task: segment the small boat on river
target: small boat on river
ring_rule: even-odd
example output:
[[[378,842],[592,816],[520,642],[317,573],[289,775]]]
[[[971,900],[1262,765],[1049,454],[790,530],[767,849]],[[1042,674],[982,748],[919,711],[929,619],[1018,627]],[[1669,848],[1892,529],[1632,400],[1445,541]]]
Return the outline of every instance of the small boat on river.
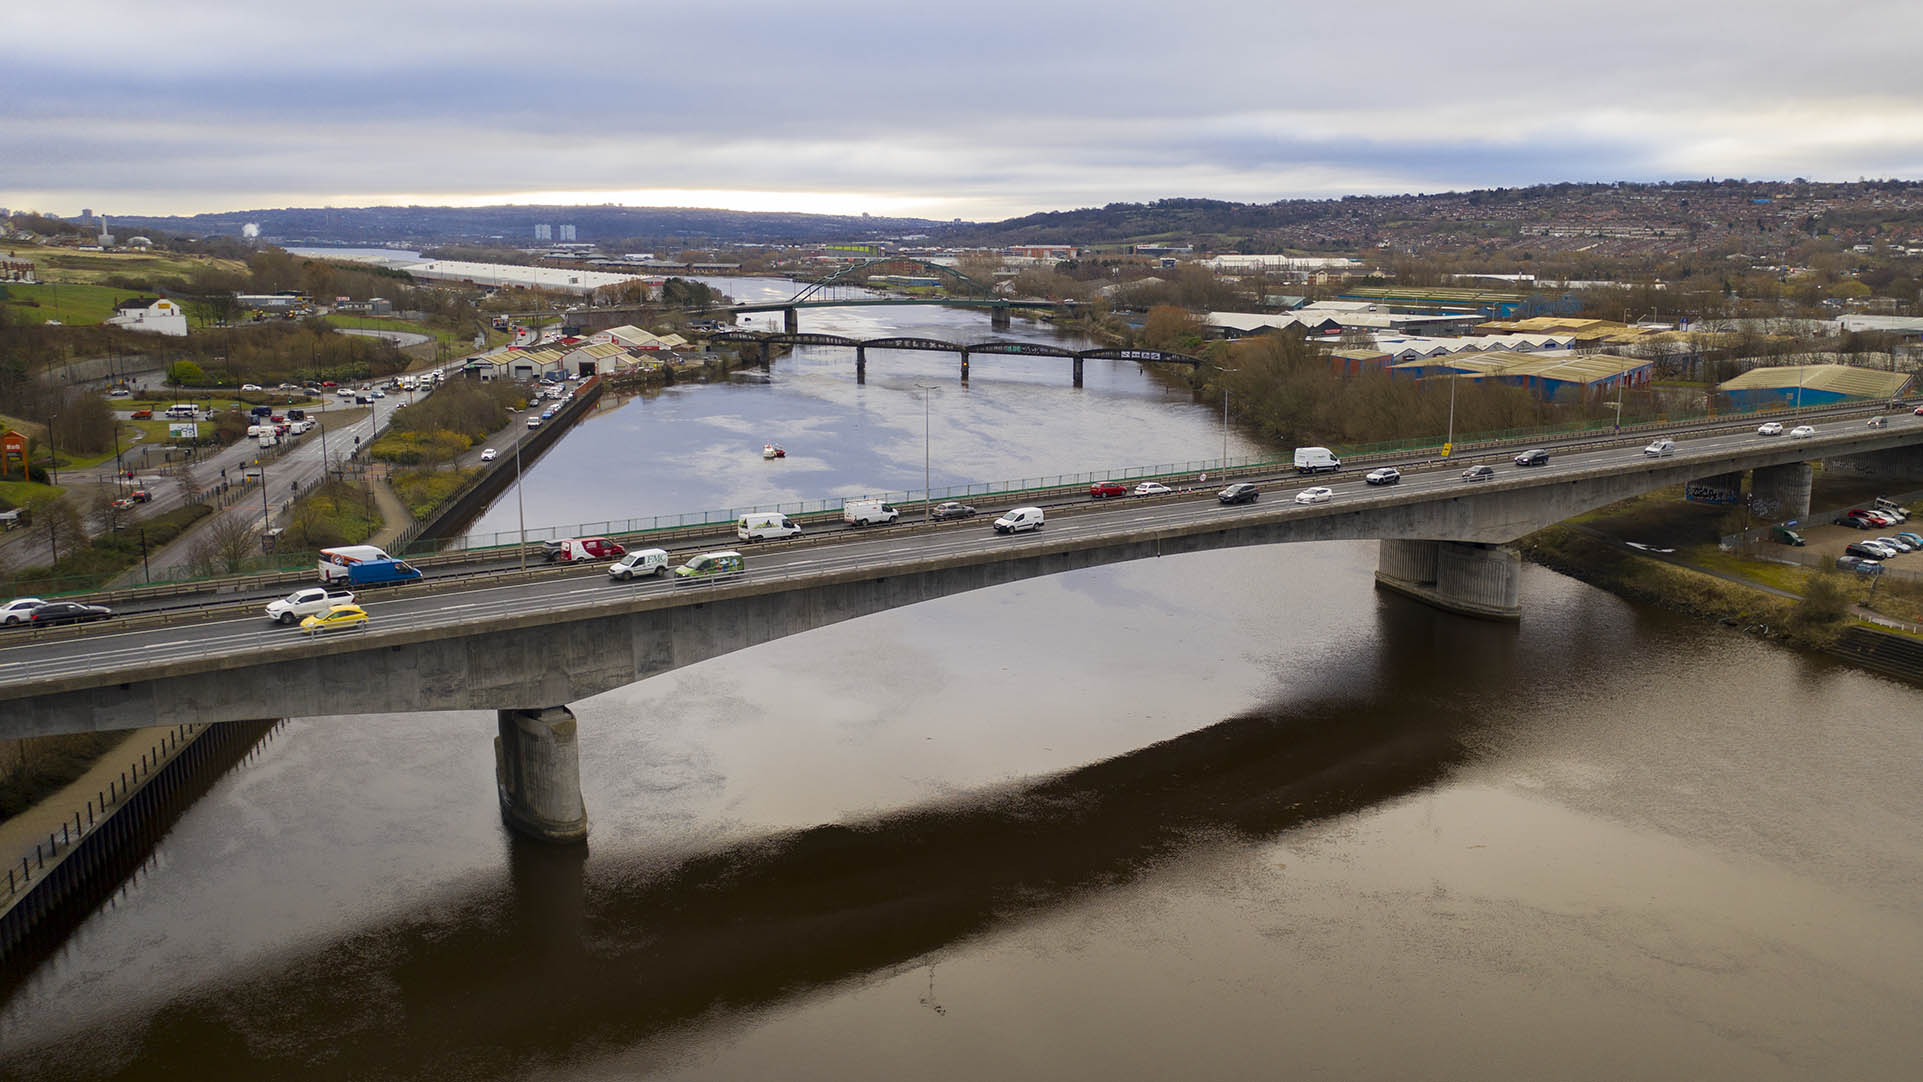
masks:
[[[773,443],[769,443],[764,445],[762,452],[762,458],[769,459],[784,458],[786,454],[785,449],[778,445]]]

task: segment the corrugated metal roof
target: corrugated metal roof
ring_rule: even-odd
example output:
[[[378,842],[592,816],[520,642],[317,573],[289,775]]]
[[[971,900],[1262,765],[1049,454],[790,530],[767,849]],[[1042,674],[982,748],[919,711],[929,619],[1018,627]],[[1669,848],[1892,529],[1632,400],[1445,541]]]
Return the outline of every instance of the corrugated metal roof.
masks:
[[[1786,365],[1753,369],[1721,384],[1718,389],[1727,391],[1807,388],[1849,397],[1886,398],[1901,394],[1912,379],[1910,374],[1842,365]]]

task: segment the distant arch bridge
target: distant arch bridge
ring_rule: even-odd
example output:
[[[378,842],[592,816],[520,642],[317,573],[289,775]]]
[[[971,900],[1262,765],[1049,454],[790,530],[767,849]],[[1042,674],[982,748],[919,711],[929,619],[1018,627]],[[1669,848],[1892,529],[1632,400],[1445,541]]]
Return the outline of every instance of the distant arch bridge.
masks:
[[[710,342],[767,345],[820,346],[851,348],[855,350],[857,383],[865,383],[868,349],[879,349],[958,353],[960,357],[960,380],[968,381],[971,356],[984,355],[1058,357],[1072,361],[1072,380],[1075,387],[1083,386],[1085,360],[1108,360],[1179,364],[1197,368],[1209,363],[1200,358],[1162,350],[1126,348],[1096,348],[1077,350],[1042,343],[1001,341],[961,344],[921,337],[890,337],[862,340],[835,335],[791,332],[734,332],[718,332],[709,337]]]

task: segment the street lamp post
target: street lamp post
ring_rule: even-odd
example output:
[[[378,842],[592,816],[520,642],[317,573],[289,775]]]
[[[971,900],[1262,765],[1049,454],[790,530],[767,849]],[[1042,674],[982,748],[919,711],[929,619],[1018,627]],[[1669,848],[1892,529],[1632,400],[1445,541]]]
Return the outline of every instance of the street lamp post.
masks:
[[[58,413],[50,414],[48,423],[49,483],[57,486],[57,462],[55,446],[55,434],[54,422],[57,421]]]
[[[267,537],[271,528],[271,518],[269,504],[268,487],[265,472],[265,464],[264,457],[259,457],[256,461],[260,467],[260,482],[263,500],[263,540]]]
[[[517,511],[519,518],[519,535],[520,571],[526,572],[526,553],[525,518],[520,445],[523,439],[517,434],[514,445],[515,451],[515,484],[517,499]]]
[[[916,387],[921,390],[924,410],[924,523],[932,523],[932,492],[930,406],[932,393],[938,386],[916,383]]]
[[[1227,467],[1229,440],[1229,390],[1225,379],[1220,383],[1223,410],[1222,421],[1222,444],[1221,469],[1225,474]],[[1224,376],[1239,374],[1240,370],[1217,367],[1217,371]]]
[[[1445,438],[1444,453],[1445,458],[1453,451],[1453,418],[1455,410],[1456,389],[1461,373],[1452,373],[1450,377],[1450,384],[1451,390],[1447,429],[1447,434]]]

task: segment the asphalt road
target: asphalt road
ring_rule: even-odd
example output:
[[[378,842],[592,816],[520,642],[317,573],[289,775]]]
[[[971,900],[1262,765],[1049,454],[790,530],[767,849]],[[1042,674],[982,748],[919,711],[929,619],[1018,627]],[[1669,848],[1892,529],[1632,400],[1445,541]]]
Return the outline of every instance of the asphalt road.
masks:
[[[737,548],[748,555],[748,577],[758,581],[989,549],[1009,549],[1072,537],[1131,533],[1145,528],[1234,519],[1258,507],[1269,511],[1311,484],[1333,489],[1331,507],[1366,494],[1457,492],[1476,486],[1460,479],[1463,462],[1434,468],[1408,471],[1393,489],[1366,486],[1360,470],[1268,481],[1258,505],[1222,506],[1214,497],[1215,485],[1150,499],[1079,500],[1072,513],[1052,515],[1041,533],[997,536],[989,524],[1004,507],[984,508],[977,518],[953,523],[813,531],[812,541],[745,544],[719,538],[705,548]],[[57,633],[0,632],[0,686],[61,674],[223,654],[238,654],[303,637],[298,629],[277,627],[256,610],[248,615],[182,613],[168,626],[118,630],[111,621]],[[607,577],[604,563],[507,584],[474,575],[434,592],[383,596],[379,589],[359,593],[378,628],[413,628],[452,625],[491,616],[530,611],[554,611],[605,600],[611,591],[699,591],[666,579],[617,584]],[[1525,471],[1544,479],[1601,465],[1647,462],[1639,445],[1554,454],[1548,464]],[[1761,437],[1748,426],[1740,431],[1680,440],[1670,465],[1762,443],[1787,445],[1788,437]],[[1482,458],[1497,463],[1497,479],[1523,472],[1503,455]],[[1923,429],[1923,418],[1890,416],[1890,426]],[[1834,432],[1858,421],[1831,423]],[[699,548],[680,549],[676,562]]]

